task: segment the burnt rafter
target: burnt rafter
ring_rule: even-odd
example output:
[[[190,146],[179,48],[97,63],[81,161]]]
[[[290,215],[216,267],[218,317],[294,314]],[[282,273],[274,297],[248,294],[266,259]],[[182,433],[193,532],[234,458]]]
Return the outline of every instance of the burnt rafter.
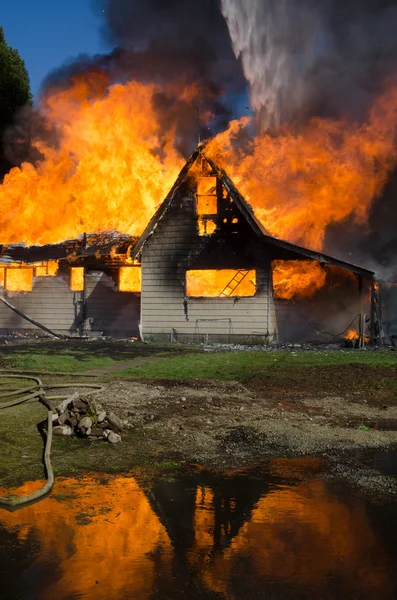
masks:
[[[133,246],[134,248],[137,238],[111,231],[101,233],[85,234],[73,240],[67,240],[57,244],[37,245],[28,247],[23,244],[14,244],[6,246],[0,246],[0,264],[6,265],[12,263],[34,264],[49,261],[57,261],[62,260],[70,264],[78,263],[94,265],[125,263]]]

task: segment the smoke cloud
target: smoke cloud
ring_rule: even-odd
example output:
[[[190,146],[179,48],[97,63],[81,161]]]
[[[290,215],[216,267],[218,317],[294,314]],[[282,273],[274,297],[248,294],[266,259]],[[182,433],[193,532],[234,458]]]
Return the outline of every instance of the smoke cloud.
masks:
[[[278,0],[221,0],[222,11],[228,25],[236,57],[241,57],[245,76],[250,86],[251,100],[263,127],[272,129],[292,120],[300,120],[313,115],[330,115],[360,118],[385,77],[391,73],[395,67],[397,56],[397,6],[393,0]]]
[[[155,107],[165,131],[172,128],[176,130],[176,147],[187,156],[197,143],[198,134],[197,109],[199,113],[200,138],[208,137],[225,128],[231,118],[238,116],[235,112],[240,96],[246,93],[247,86],[240,61],[235,59],[227,25],[221,12],[218,0],[106,0],[97,0],[96,9],[104,20],[102,33],[105,40],[113,50],[107,54],[91,57],[82,56],[50,74],[43,85],[42,92],[44,96],[52,87],[67,86],[74,76],[94,70],[105,72],[109,84],[127,81],[133,79],[143,82],[160,84],[162,90],[155,99]],[[104,90],[97,90],[100,95]]]
[[[221,0],[222,14],[227,22],[236,58],[241,59],[245,76],[249,84],[251,102],[257,115],[259,128],[275,135],[283,126],[293,123],[300,125],[315,116],[345,118],[351,121],[366,121],[368,110],[388,80],[395,74],[397,61],[397,5],[393,0]],[[381,196],[374,199],[366,226],[354,224],[354,219],[349,218],[328,228],[324,244],[324,251],[373,270],[386,279],[397,280],[397,239],[395,226],[396,218],[397,170],[392,173]]]

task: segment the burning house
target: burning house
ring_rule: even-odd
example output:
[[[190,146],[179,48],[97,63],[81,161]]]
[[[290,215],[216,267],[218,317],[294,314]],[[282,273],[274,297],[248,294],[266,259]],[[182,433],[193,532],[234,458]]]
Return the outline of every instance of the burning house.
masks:
[[[278,2],[227,0],[135,1],[111,0],[102,3],[103,33],[110,52],[90,57],[80,56],[47,75],[35,105],[23,109],[4,138],[9,163],[14,165],[0,184],[1,222],[1,272],[6,303],[58,333],[77,335],[111,335],[160,339],[237,341],[332,340],[343,336],[380,338],[382,321],[372,269],[385,281],[396,282],[397,84],[395,73],[397,12],[388,0],[357,2],[292,2],[285,11]],[[0,329],[8,331],[33,326],[3,302],[0,306]],[[391,324],[388,336],[397,332],[395,288],[390,286],[384,315]],[[197,139],[207,140],[183,166]],[[102,232],[118,230],[122,236],[98,233],[79,237],[84,232]]]
[[[0,330],[4,333],[34,329],[32,320],[59,335],[107,335],[117,337],[134,337],[139,335],[138,327],[140,304],[140,270],[128,256],[136,240],[131,236],[108,233],[102,234],[84,235],[79,239],[40,246],[11,245],[2,248],[0,262],[3,292],[0,307]],[[11,310],[4,300],[17,310]],[[24,319],[26,314],[31,320]]]
[[[362,339],[368,334],[375,335],[376,306],[373,283],[374,274],[368,270],[291,243],[270,235],[226,173],[207,155],[205,145],[200,145],[183,168],[168,195],[159,207],[140,237],[110,233],[85,235],[75,240],[40,246],[9,245],[2,247],[0,259],[2,272],[3,302],[0,306],[0,331],[32,329],[32,320],[61,335],[109,335],[117,337],[141,337],[146,340],[166,340],[186,342],[271,342],[338,338],[352,327]],[[4,300],[18,311],[11,310]]]

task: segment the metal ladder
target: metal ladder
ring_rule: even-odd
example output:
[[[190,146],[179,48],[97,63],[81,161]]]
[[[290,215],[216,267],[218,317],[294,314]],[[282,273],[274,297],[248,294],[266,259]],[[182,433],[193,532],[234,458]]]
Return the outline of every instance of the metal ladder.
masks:
[[[234,276],[221,292],[218,297],[230,297],[236,289],[248,274],[250,270],[243,270],[239,269]]]

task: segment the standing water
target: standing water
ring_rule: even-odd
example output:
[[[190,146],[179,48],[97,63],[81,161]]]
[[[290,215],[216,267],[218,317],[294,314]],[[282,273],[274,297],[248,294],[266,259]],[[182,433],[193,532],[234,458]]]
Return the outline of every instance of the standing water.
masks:
[[[5,600],[64,600],[85,599],[112,600],[223,599],[227,600],[288,599],[362,599],[391,600],[397,598],[397,517],[394,505],[374,503],[345,487],[327,482],[321,475],[321,466],[316,459],[274,459],[266,470],[221,473],[200,470],[140,485],[133,476],[116,476],[58,479],[51,495],[41,502],[12,513],[0,509],[0,554],[1,576],[0,599]],[[39,481],[16,490],[18,494],[26,494],[41,486]]]

